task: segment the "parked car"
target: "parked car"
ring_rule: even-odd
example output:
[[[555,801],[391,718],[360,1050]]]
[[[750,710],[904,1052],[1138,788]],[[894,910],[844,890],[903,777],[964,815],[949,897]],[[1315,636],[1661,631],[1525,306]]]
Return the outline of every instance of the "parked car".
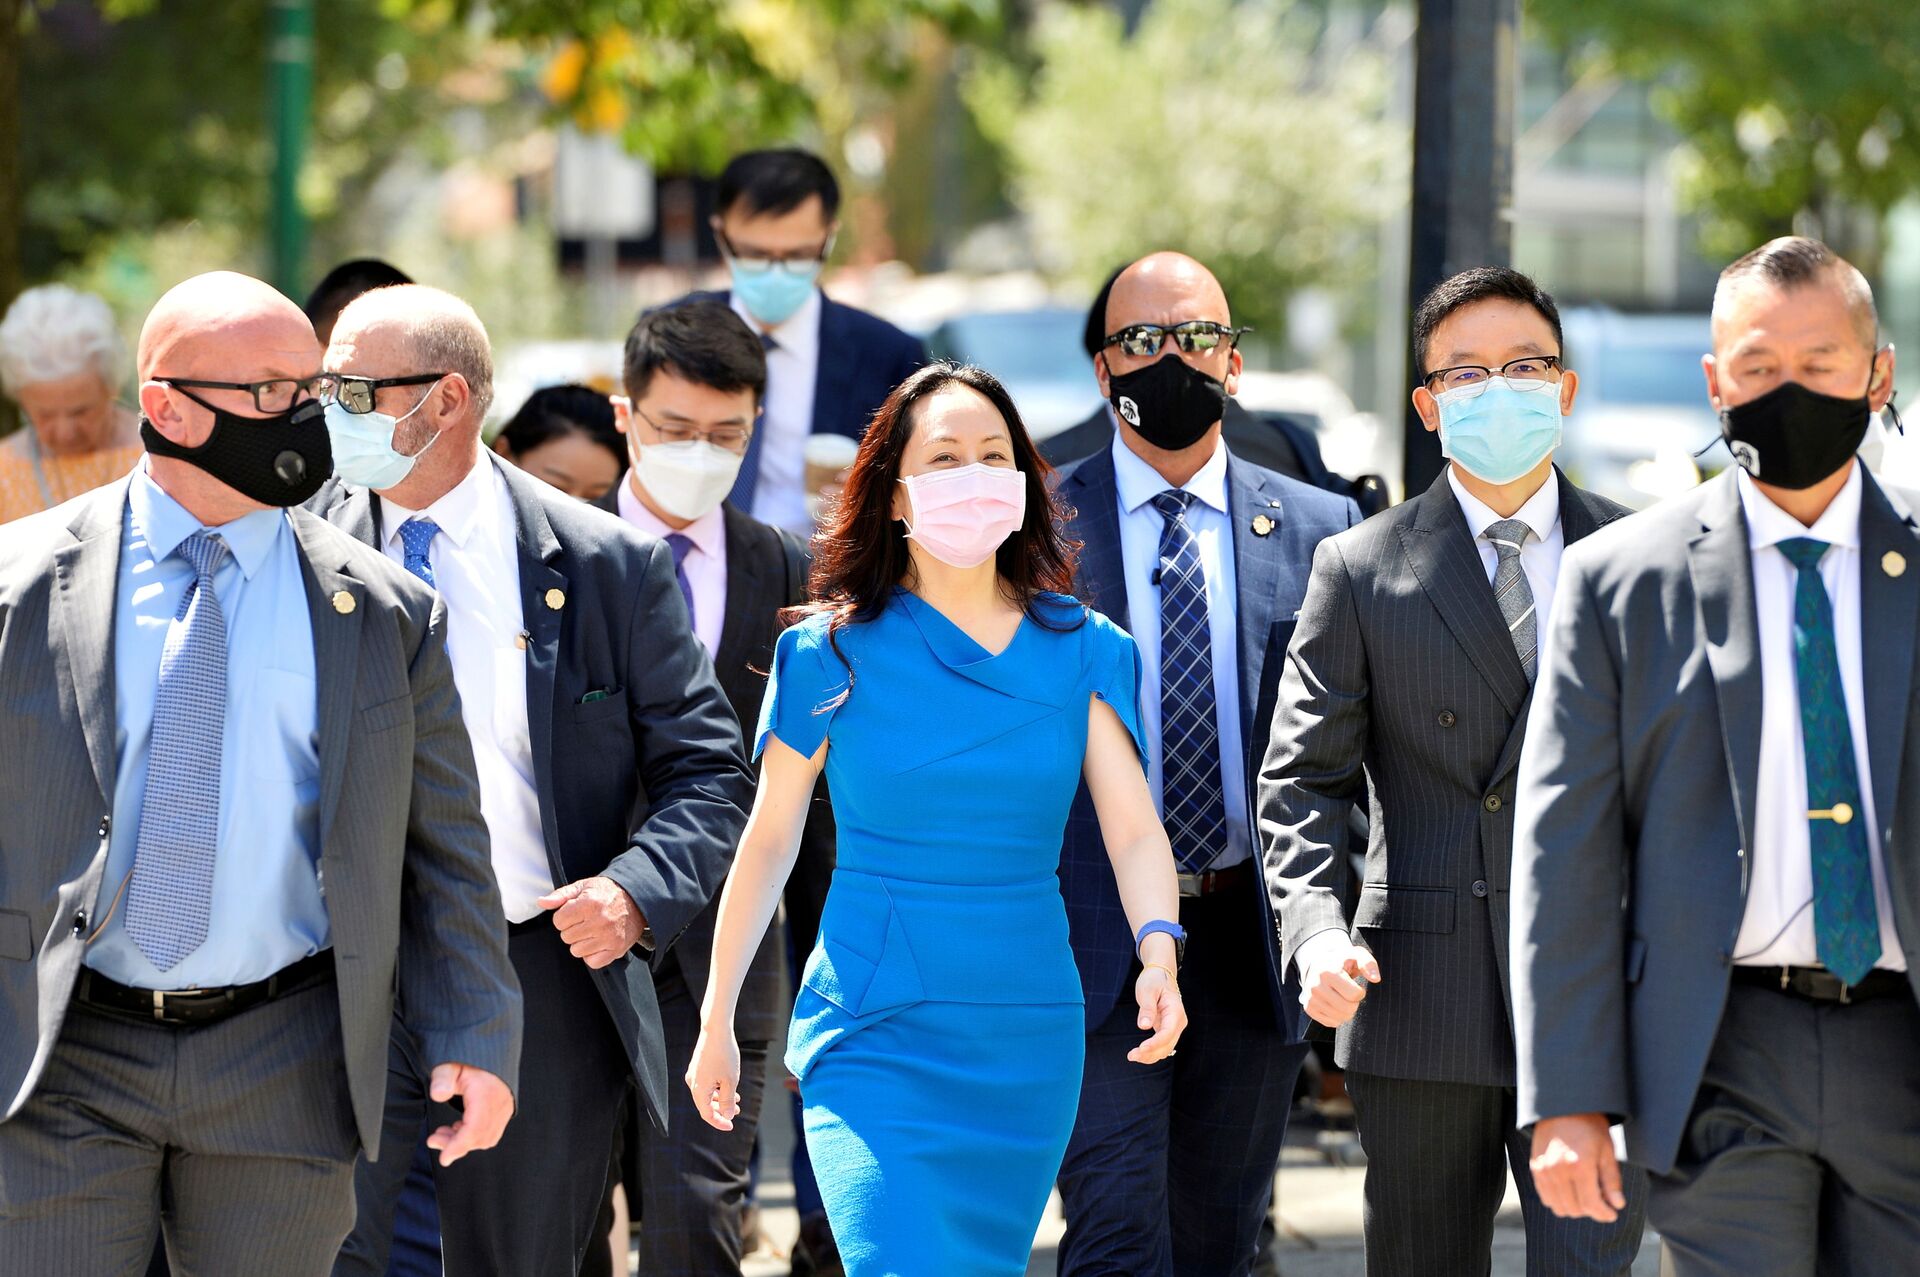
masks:
[[[1033,439],[1045,439],[1081,422],[1102,403],[1090,361],[1082,346],[1085,310],[1053,306],[1016,310],[982,311],[953,315],[928,333],[927,342],[932,356],[981,366],[1005,383]]]
[[[1603,307],[1574,307],[1562,312],[1566,366],[1579,374],[1579,392],[1558,459],[1576,483],[1638,508],[1688,489],[1727,464],[1726,453],[1715,445],[1720,429],[1709,399],[1700,359],[1712,349],[1708,314],[1627,314]]]

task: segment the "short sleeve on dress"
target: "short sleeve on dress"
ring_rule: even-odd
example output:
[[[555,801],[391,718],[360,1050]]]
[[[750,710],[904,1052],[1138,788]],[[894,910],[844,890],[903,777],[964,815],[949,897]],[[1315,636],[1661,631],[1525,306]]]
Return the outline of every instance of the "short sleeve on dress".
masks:
[[[827,635],[828,617],[815,615],[783,631],[778,639],[754,742],[753,757],[759,759],[771,734],[802,756],[811,757],[825,738],[839,699],[850,689],[848,670],[831,648]]]
[[[1148,759],[1140,706],[1142,667],[1137,645],[1125,631],[1099,613],[1090,613],[1085,632],[1086,636],[1090,691],[1113,708],[1132,737],[1144,769]]]

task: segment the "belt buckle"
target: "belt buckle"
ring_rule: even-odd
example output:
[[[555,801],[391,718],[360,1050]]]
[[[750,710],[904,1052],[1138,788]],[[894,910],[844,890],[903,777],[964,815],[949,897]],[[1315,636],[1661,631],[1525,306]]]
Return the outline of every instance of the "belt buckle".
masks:
[[[1203,871],[1194,873],[1177,873],[1178,893],[1181,897],[1201,897],[1204,893],[1204,885],[1207,873]]]
[[[177,1023],[177,1021],[169,1019],[166,1001],[168,994],[161,990],[151,990],[153,1018],[160,1023]]]

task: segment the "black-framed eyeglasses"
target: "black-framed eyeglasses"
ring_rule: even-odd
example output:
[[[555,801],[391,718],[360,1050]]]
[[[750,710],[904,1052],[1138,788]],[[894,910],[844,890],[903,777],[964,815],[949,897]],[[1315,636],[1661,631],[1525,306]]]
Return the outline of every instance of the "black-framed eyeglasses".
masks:
[[[329,401],[339,382],[337,374],[322,373],[304,378],[277,378],[248,383],[162,377],[149,379],[160,384],[184,390],[188,388],[245,391],[250,393],[256,409],[263,414],[275,415],[286,412],[305,399],[314,398]],[[220,411],[197,396],[187,396],[212,411]]]
[[[425,385],[437,382],[452,374],[445,372],[437,372],[386,378],[370,378],[348,375],[335,375],[336,389],[335,397],[327,402],[338,402],[346,412],[357,415],[373,412],[378,390],[390,387]]]
[[[1159,353],[1166,338],[1171,335],[1180,351],[1185,354],[1210,353],[1224,345],[1229,349],[1233,348],[1241,336],[1253,330],[1249,327],[1234,327],[1211,321],[1185,321],[1170,327],[1146,324],[1131,325],[1107,336],[1102,347],[1118,346],[1123,353],[1132,357],[1153,357]]]
[[[831,234],[817,250],[807,250],[797,253],[775,256],[761,252],[739,250],[716,224],[713,231],[717,243],[730,262],[750,272],[763,272],[777,269],[793,275],[805,275],[825,261],[831,253],[835,240]]]
[[[703,441],[731,452],[743,453],[752,433],[752,426],[721,425],[703,429],[687,423],[673,422],[662,424],[657,422],[635,404],[632,410],[653,429],[662,443],[679,443]]]
[[[1423,384],[1437,393],[1472,388],[1464,397],[1474,397],[1485,391],[1495,377],[1505,380],[1513,389],[1525,392],[1538,390],[1559,381],[1562,372],[1560,356],[1529,356],[1511,360],[1495,369],[1477,365],[1466,365],[1437,370],[1424,377]]]

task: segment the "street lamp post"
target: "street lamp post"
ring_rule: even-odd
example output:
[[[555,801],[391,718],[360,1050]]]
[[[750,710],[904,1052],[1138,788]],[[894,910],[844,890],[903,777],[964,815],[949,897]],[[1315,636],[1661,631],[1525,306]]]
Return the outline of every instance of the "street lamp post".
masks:
[[[275,147],[271,205],[271,272],[274,285],[289,296],[300,297],[304,287],[307,224],[298,196],[298,180],[306,145],[312,90],[314,21],[312,0],[273,0],[270,13],[268,106]]]
[[[1480,265],[1509,265],[1511,258],[1512,129],[1518,73],[1515,0],[1419,0],[1415,56],[1414,145],[1410,228],[1409,313],[1438,282],[1461,270]],[[1437,436],[1425,430],[1409,401],[1405,415],[1403,475],[1407,497],[1425,490],[1439,475],[1442,463]],[[1418,377],[1410,345],[1407,367]]]

